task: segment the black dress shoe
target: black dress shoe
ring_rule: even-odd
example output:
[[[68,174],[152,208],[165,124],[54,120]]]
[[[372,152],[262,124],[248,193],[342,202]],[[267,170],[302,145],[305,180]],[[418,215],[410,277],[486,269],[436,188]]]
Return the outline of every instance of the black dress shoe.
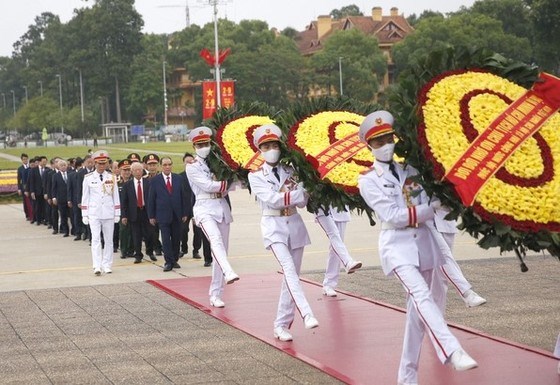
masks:
[[[58,231],[57,230],[53,230],[52,234],[54,235],[58,234]]]
[[[124,259],[126,259],[128,257],[124,255],[120,255],[122,256],[119,258]]]
[[[113,252],[116,253],[118,252],[118,248],[113,248]]]
[[[179,258],[183,258],[183,257],[185,253],[183,252],[179,253],[178,259]]]
[[[62,236],[65,237],[69,237],[69,235],[70,234],[66,233]]]
[[[175,269],[181,268],[181,267],[176,261],[173,265],[173,268],[177,268]]]
[[[142,262],[142,257],[135,257],[135,259],[134,263],[137,264]]]
[[[213,264],[210,262],[205,262],[204,265],[204,267],[209,267]]]
[[[152,254],[147,255],[149,256],[150,260],[155,261],[157,261],[157,258]]]
[[[198,252],[193,252],[193,259],[201,259],[201,257]]]
[[[81,236],[79,235],[77,236],[72,240],[76,241],[80,241],[81,240]]]
[[[160,256],[162,256],[163,255],[161,250],[156,250],[155,253],[155,255]]]
[[[167,264],[164,264],[163,271],[166,272],[171,271],[173,267],[173,265],[169,264],[165,263]]]

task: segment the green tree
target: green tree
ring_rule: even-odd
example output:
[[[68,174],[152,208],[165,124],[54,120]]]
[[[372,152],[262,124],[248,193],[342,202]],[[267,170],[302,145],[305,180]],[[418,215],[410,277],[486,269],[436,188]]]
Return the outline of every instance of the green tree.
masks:
[[[363,14],[357,5],[353,4],[350,5],[342,7],[339,9],[334,9],[330,12],[330,16],[334,19],[342,19],[349,16],[363,16]]]
[[[463,9],[462,12],[468,12],[482,14],[493,18],[502,22],[503,29],[505,33],[513,35],[531,40],[533,35],[532,27],[530,19],[530,10],[523,0],[478,0],[468,9]]]
[[[451,45],[484,48],[500,53],[507,57],[526,62],[531,59],[531,47],[528,39],[505,33],[500,21],[482,14],[464,12],[446,17],[437,16],[425,18],[418,23],[414,32],[403,41],[395,45],[393,49],[393,57],[398,71],[400,71],[427,54],[431,51]]]
[[[326,42],[323,50],[314,55],[311,59],[311,65],[316,74],[315,82],[322,88],[330,91],[334,88],[339,94],[339,57],[342,61],[343,94],[367,103],[373,99],[379,88],[379,81],[385,75],[387,68],[387,63],[378,45],[377,39],[367,35],[356,29],[350,30],[337,32],[330,38]]]
[[[530,9],[530,17],[534,31],[535,53],[537,64],[543,69],[554,73],[560,75],[560,22],[560,7],[557,0],[525,0]]]

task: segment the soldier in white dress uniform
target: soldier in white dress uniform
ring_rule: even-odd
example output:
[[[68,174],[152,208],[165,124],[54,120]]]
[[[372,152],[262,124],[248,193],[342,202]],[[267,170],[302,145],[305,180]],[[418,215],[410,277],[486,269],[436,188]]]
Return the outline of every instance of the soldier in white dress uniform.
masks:
[[[299,277],[304,248],[310,241],[306,227],[297,209],[305,207],[308,199],[308,195],[303,186],[295,181],[293,168],[279,164],[281,131],[277,126],[271,124],[258,127],[253,134],[254,143],[266,161],[260,169],[250,173],[248,177],[252,194],[254,194],[262,209],[261,229],[265,248],[271,250],[281,266],[284,276],[273,332],[275,337],[282,341],[290,341],[294,338],[288,331],[294,319],[296,309],[303,319],[305,328],[309,329],[317,327],[318,323],[305,296]]]
[[[436,301],[441,301],[445,304],[448,286],[447,281],[455,288],[465,303],[467,307],[475,307],[486,303],[487,301],[473,290],[471,285],[463,274],[459,266],[452,255],[454,240],[458,231],[456,220],[446,220],[445,218],[449,211],[445,206],[435,210],[434,222],[436,228],[442,235],[451,252],[445,254],[445,264],[440,267],[440,269],[436,269],[433,273],[443,275],[438,282],[443,283],[439,289],[434,286],[433,290],[433,294]]]
[[[82,219],[83,223],[90,226],[92,237],[91,242],[91,246],[94,274],[99,275],[103,272],[107,274],[112,273],[113,255],[113,240],[114,224],[119,222],[120,218],[120,202],[118,185],[116,176],[106,171],[108,156],[108,152],[101,150],[93,154],[93,158],[95,163],[95,170],[84,176],[82,187],[82,197],[81,201]],[[102,248],[101,241],[101,231],[103,234],[105,248]]]
[[[210,152],[210,143],[213,131],[207,127],[199,127],[192,130],[189,135],[189,139],[193,144],[196,154],[195,161],[186,165],[186,174],[196,200],[193,210],[194,223],[203,230],[211,245],[211,250],[214,262],[212,266],[212,279],[209,291],[211,305],[215,307],[225,307],[222,297],[225,283],[229,284],[239,280],[239,276],[234,272],[227,258],[230,224],[233,220],[230,207],[225,198],[229,190],[235,189],[235,185],[226,181],[217,181],[206,163],[206,159]]]
[[[416,170],[410,166],[404,167],[393,161],[394,144],[393,117],[388,111],[377,111],[367,116],[361,125],[359,133],[360,139],[371,148],[375,161],[372,169],[359,177],[358,182],[360,193],[370,208],[374,210],[380,221],[379,251],[382,267],[385,274],[397,277],[407,293],[407,315],[402,353],[398,374],[398,385],[418,384],[417,376],[421,345],[425,331],[429,335],[433,346],[441,362],[451,364],[455,370],[465,370],[474,368],[478,365],[462,348],[456,337],[451,333],[443,316],[443,308],[433,299],[431,287],[434,276],[433,270],[444,264],[445,247],[450,252],[441,235],[434,227],[434,210],[441,205],[439,201],[429,202],[426,194],[420,186],[408,178],[418,174]]]
[[[337,288],[341,264],[343,265],[347,274],[352,274],[362,266],[362,262],[353,260],[349,253],[347,248],[343,241],[345,233],[346,225],[350,220],[350,213],[348,209],[340,210],[329,206],[329,210],[326,214],[321,208],[316,215],[316,220],[323,230],[329,239],[330,244],[329,251],[323,284],[323,295],[330,297],[336,297],[338,293],[333,289]]]

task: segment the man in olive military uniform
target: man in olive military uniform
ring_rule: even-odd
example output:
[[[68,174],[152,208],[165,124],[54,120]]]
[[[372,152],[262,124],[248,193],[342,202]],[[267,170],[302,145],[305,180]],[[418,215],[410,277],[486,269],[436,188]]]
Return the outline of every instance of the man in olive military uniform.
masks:
[[[119,233],[121,256],[122,259],[129,257],[134,257],[134,251],[132,245],[132,236],[130,226],[126,226],[121,222],[119,228]],[[131,177],[131,161],[128,159],[124,159],[119,162],[118,165],[120,172],[120,176],[118,182],[119,195],[122,203],[123,201],[123,188],[125,184]]]

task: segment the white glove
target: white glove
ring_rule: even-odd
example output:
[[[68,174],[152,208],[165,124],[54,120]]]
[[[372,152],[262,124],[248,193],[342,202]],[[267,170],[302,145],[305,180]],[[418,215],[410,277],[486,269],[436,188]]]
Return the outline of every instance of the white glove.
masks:
[[[114,223],[119,223],[120,219],[120,216],[115,216],[114,219]]]
[[[430,201],[429,205],[432,209],[437,210],[441,208],[442,206],[441,202],[440,200],[436,198],[432,198],[431,203]]]
[[[83,216],[85,217],[82,217],[82,221],[84,225],[89,225],[89,220],[87,216]]]

